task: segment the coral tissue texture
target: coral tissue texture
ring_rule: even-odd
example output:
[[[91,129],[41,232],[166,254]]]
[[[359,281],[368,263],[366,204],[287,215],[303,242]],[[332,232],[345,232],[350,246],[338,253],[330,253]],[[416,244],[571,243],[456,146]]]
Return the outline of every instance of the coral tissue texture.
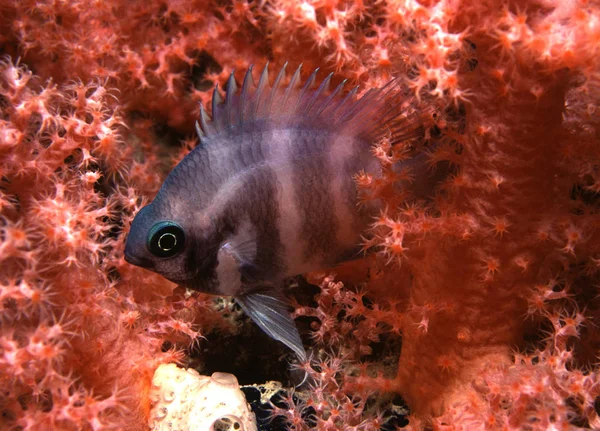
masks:
[[[249,65],[303,65],[306,73],[317,67],[368,90],[396,76],[416,100],[434,107],[438,123],[424,152],[431,161],[430,178],[439,180],[434,198],[422,200],[391,183],[411,177],[411,172],[391,169],[393,163],[405,157],[406,144],[392,148],[384,141],[375,143],[373,155],[381,160],[383,177],[355,176],[363,200],[384,199],[386,208],[364,235],[368,259],[326,274],[310,274],[308,280],[321,286],[309,300],[295,300],[295,314],[312,361],[297,366],[309,375],[306,385],[282,397],[271,409],[272,422],[281,428],[330,430],[423,429],[446,430],[541,430],[600,429],[600,385],[598,365],[600,350],[600,4],[597,0],[447,1],[426,0],[102,1],[60,1],[2,0],[0,8],[0,282],[0,428],[10,430],[145,430],[148,426],[152,377],[162,363],[196,364],[204,375],[225,369],[200,369],[221,338],[203,339],[203,335],[235,333],[232,306],[180,288],[123,260],[123,245],[133,214],[154,195],[171,167],[197,143],[193,132],[199,102],[206,103],[214,83],[223,86],[232,70],[240,80]],[[405,402],[403,423],[389,403],[400,395]],[[434,167],[447,166],[444,176]]]

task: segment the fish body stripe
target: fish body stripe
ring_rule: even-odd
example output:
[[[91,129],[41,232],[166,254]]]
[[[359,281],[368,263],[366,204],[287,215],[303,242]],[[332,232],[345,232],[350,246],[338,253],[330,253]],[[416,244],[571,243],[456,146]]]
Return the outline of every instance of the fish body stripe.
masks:
[[[336,262],[343,256],[355,250],[360,242],[360,235],[366,226],[357,207],[357,192],[353,177],[360,167],[358,167],[356,161],[361,159],[362,153],[367,153],[368,144],[364,142],[345,136],[338,136],[332,144],[329,154],[329,163],[332,168],[333,175],[329,186],[333,202],[333,210],[337,216],[338,222],[336,236],[336,242],[339,248],[336,254]]]
[[[278,200],[278,189],[277,176],[273,169],[266,164],[262,164],[259,168],[249,170],[244,175],[244,180],[239,187],[236,193],[232,196],[227,213],[229,213],[227,218],[233,221],[234,226],[242,228],[247,225],[242,221],[247,221],[255,231],[256,243],[256,256],[253,262],[247,262],[255,267],[256,275],[260,274],[265,279],[269,280],[277,278],[284,270],[285,264],[282,258],[283,249],[278,226],[278,222],[280,218],[280,212]]]
[[[252,236],[256,242],[256,254],[251,261],[244,262],[245,255],[239,257],[243,260],[239,262],[240,269],[245,268],[254,279],[279,280],[285,269],[285,263],[282,258],[283,248],[279,232],[278,223],[281,217],[278,201],[279,190],[276,172],[267,164],[262,162],[256,166],[247,168],[236,175],[223,175],[230,180],[223,182],[207,208],[200,208],[197,213],[191,212],[189,216],[210,221],[202,228],[207,230],[208,236],[196,247],[208,253],[221,256],[221,261],[214,259],[208,267],[203,268],[203,276],[191,281],[190,287],[204,292],[230,295],[236,293],[231,291],[232,286],[221,286],[220,282],[224,280],[224,271],[232,269],[230,256],[225,260],[223,253],[219,253],[220,248],[226,242],[238,236],[248,236],[243,230],[252,229]],[[223,262],[228,268],[219,267]]]
[[[275,141],[268,152],[268,163],[275,174],[278,187],[278,194],[277,199],[279,207],[279,217],[277,223],[278,231],[282,245],[282,254],[281,258],[284,263],[285,272],[282,276],[297,275],[313,268],[305,263],[304,252],[308,247],[302,233],[302,224],[303,220],[300,207],[296,198],[297,186],[296,179],[293,174],[294,154],[297,132],[288,128],[275,131],[271,137]]]
[[[331,252],[336,242],[337,232],[339,221],[333,207],[334,201],[331,186],[334,175],[328,153],[331,135],[317,132],[304,130],[297,134],[293,157],[295,161],[291,167],[294,189],[294,195],[301,219],[300,233],[304,247],[303,260],[307,262],[311,261],[322,264],[331,260]]]

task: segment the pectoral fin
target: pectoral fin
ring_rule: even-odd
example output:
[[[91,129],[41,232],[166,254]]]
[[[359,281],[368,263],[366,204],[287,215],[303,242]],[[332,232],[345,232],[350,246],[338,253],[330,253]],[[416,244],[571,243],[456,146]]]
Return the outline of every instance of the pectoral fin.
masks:
[[[247,315],[265,332],[271,337],[281,342],[291,349],[295,352],[300,361],[307,361],[307,356],[296,326],[288,310],[289,306],[286,301],[270,289],[266,288],[265,290],[255,291],[238,296],[235,299]]]
[[[236,233],[223,244],[221,248],[232,254],[240,264],[244,264],[244,265],[252,263],[256,259],[257,251],[257,242],[255,229],[247,223],[243,223],[238,229]]]

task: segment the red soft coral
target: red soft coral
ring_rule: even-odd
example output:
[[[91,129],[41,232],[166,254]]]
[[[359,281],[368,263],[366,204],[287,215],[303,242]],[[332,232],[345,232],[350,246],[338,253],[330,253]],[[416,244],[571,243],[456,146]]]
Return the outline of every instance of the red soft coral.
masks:
[[[123,237],[114,235],[125,227],[141,203],[140,194],[133,189],[137,183],[154,193],[159,185],[157,178],[127,173],[125,167],[131,165],[134,147],[124,145],[123,136],[126,132],[115,96],[99,83],[39,87],[33,75],[25,68],[6,61],[0,64],[0,97],[2,101],[0,168],[3,173],[0,225],[0,378],[6,389],[0,397],[4,406],[3,427],[33,430],[56,429],[144,429],[148,405],[145,397],[155,368],[161,363],[182,360],[181,348],[195,343],[200,335],[191,305],[170,283],[125,264],[122,260]],[[207,328],[218,321],[210,311],[208,306],[202,321]],[[155,169],[156,159],[150,156],[143,163],[145,169]],[[193,305],[196,310],[202,309],[201,297]],[[178,350],[164,348],[167,341]],[[114,278],[115,269],[120,271],[120,279]]]

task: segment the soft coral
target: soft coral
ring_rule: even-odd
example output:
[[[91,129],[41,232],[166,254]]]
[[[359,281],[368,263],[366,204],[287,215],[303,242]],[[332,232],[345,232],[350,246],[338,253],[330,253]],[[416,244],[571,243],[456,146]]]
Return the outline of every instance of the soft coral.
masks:
[[[159,179],[129,174],[124,168],[132,163],[133,147],[125,148],[121,136],[126,133],[115,96],[99,83],[35,87],[36,78],[23,67],[7,61],[0,64],[0,97],[3,101],[2,146],[0,150],[0,167],[3,173],[2,210],[0,217],[0,320],[0,378],[7,386],[1,397],[6,409],[1,422],[7,427],[30,429],[143,429],[148,406],[145,398],[154,369],[161,363],[182,360],[181,349],[195,342],[199,335],[195,312],[171,283],[125,265],[122,260],[122,237],[118,235],[143,199],[134,184],[142,184],[146,190],[156,191]],[[207,328],[218,321],[218,314],[207,312],[202,321]],[[149,154],[141,160],[147,170],[158,165],[156,158]],[[137,150],[142,152],[147,144],[141,141]],[[165,298],[172,295],[173,303],[166,303]],[[203,307],[201,298],[193,308]],[[117,268],[122,276],[115,278]]]

